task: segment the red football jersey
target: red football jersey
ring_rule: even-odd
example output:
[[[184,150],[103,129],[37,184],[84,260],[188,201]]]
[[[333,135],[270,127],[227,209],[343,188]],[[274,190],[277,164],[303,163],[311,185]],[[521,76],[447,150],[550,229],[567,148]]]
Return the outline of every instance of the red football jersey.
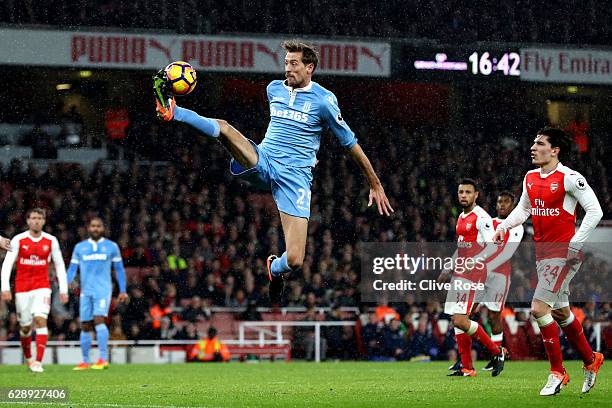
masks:
[[[457,244],[458,248],[457,253],[457,258],[470,258],[475,259],[477,255],[482,252],[487,242],[491,243],[494,232],[492,220],[488,213],[479,206],[475,206],[470,212],[466,214],[462,212],[459,216],[456,225]],[[469,273],[459,275],[464,278],[475,281],[480,281],[486,276],[486,268],[475,268]]]
[[[9,290],[8,286],[13,264],[16,263],[15,292],[20,293],[42,288],[50,288],[49,273],[49,262],[52,257],[55,266],[56,272],[60,286],[60,293],[67,293],[66,276],[65,267],[57,239],[52,235],[42,232],[41,236],[36,238],[32,236],[26,231],[14,237],[11,241],[12,251],[7,252],[2,268],[2,291]]]
[[[566,258],[569,243],[575,249],[580,249],[590,233],[596,226],[602,215],[601,207],[593,191],[582,176],[577,172],[559,163],[556,169],[546,174],[537,169],[527,172],[523,182],[523,191],[517,207],[499,227],[504,229],[521,224],[531,215],[533,223],[534,237],[536,243],[536,255],[537,259],[558,258]],[[584,219],[578,232],[576,232],[576,207],[578,203],[584,208],[587,214]]]

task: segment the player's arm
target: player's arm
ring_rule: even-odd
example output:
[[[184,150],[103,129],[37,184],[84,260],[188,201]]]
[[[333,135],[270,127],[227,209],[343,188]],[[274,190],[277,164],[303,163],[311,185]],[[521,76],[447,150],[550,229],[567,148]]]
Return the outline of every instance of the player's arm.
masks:
[[[17,239],[13,238],[10,242],[10,251],[7,251],[0,273],[1,287],[1,294],[2,300],[10,301],[12,297],[10,289],[10,277],[12,272],[13,266],[18,256],[19,248],[19,243]]]
[[[119,301],[126,301],[128,297],[126,291],[126,275],[120,251],[118,245],[115,244],[114,247],[115,248],[112,260],[112,264],[115,272],[119,287]]]
[[[10,239],[7,238],[0,235],[0,249],[2,249],[6,251],[11,251],[11,244]]]
[[[59,244],[58,240],[54,236],[52,240],[51,256],[54,264],[59,287],[60,299],[63,304],[68,303],[68,294],[67,279],[66,270],[63,258]]]
[[[524,223],[529,217],[531,213],[531,205],[527,191],[526,180],[526,176],[523,181],[523,188],[521,196],[518,203],[514,209],[502,223],[498,225],[497,229],[493,237],[493,242],[497,244],[503,243],[504,236],[506,231]]]
[[[383,213],[388,216],[394,211],[390,204],[383,187],[368,158],[358,143],[355,143],[349,150],[352,157],[358,164],[366,177],[370,186],[370,190],[368,206],[371,206],[373,202],[375,202],[379,212],[382,216]]]
[[[473,259],[478,259],[483,263],[497,251],[497,247],[493,243],[493,239],[495,232],[493,228],[493,223],[491,217],[487,215],[488,216],[479,216],[476,225],[478,232],[477,242],[484,245],[482,251],[477,254]]]
[[[565,189],[567,193],[576,198],[579,203],[586,213],[578,230],[571,239],[569,247],[570,251],[568,258],[574,258],[582,248],[584,244],[603,216],[603,212],[599,202],[594,192],[583,177],[579,174],[572,174],[565,177]]]
[[[513,228],[509,231],[509,237],[502,250],[497,257],[494,258],[487,266],[489,272],[494,271],[506,262],[511,259],[517,249],[519,245],[522,240],[524,233],[524,227],[521,225]]]
[[[324,98],[323,115],[327,125],[337,138],[342,146],[349,150],[351,156],[357,163],[366,177],[370,186],[370,190],[368,206],[375,202],[380,214],[384,214],[388,216],[394,211],[391,206],[381,183],[368,158],[363,150],[358,143],[354,133],[343,119],[335,96],[330,93]]]
[[[76,245],[73,251],[70,263],[67,273],[67,281],[68,285],[70,285],[76,276],[77,273],[79,268],[80,263],[79,259],[78,248]]]

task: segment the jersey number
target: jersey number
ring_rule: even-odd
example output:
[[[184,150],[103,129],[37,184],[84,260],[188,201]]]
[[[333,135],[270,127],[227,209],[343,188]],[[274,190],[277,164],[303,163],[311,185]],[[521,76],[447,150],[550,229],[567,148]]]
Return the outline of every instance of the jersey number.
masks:
[[[297,200],[296,203],[299,206],[303,206],[306,196],[306,190],[302,188],[300,188],[299,190],[298,188],[299,196]],[[307,195],[308,205],[309,207],[310,205],[311,195],[311,191],[308,191]]]

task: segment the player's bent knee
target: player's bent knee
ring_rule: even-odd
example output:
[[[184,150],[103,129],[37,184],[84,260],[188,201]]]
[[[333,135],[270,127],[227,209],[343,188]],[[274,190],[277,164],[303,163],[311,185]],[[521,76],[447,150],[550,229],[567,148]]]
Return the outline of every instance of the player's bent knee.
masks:
[[[27,337],[31,335],[32,334],[31,327],[32,326],[22,326],[20,329],[20,336],[23,337]]]
[[[552,310],[551,314],[556,321],[564,321],[568,319],[570,315],[570,311],[569,308],[560,308],[562,309],[558,309]]]
[[[453,315],[451,319],[454,327],[466,331],[468,330],[470,326],[469,322],[469,318],[465,315]]]
[[[84,331],[92,331],[93,329],[92,321],[87,321],[85,322],[81,322],[81,330]]]

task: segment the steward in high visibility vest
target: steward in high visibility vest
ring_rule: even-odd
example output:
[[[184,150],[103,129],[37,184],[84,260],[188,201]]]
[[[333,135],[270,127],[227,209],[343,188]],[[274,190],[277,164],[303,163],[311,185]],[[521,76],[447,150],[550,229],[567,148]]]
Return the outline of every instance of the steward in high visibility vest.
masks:
[[[231,356],[226,345],[219,341],[216,336],[218,331],[213,327],[208,328],[208,335],[206,339],[200,339],[193,347],[189,356],[189,361],[202,362],[224,362],[229,361]]]

